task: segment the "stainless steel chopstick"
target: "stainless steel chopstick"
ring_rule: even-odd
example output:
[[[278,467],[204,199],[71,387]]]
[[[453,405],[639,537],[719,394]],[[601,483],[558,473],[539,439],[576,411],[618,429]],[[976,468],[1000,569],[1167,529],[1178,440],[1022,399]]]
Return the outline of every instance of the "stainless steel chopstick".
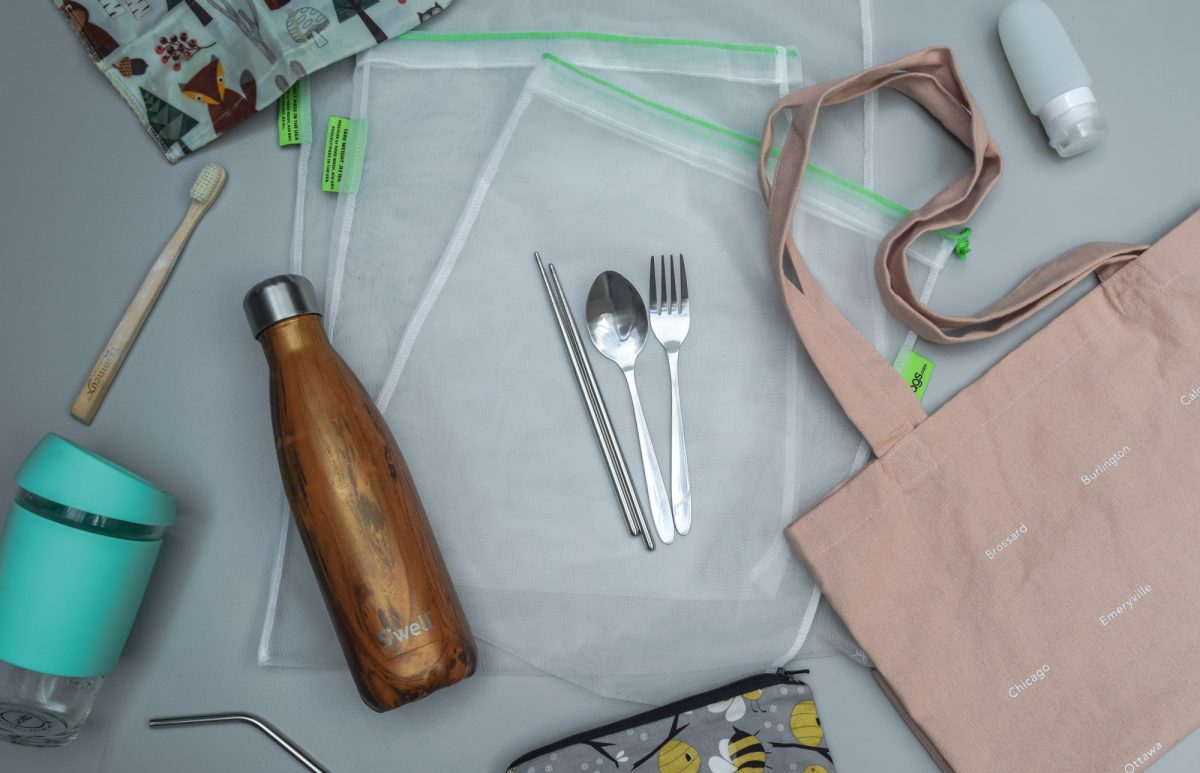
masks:
[[[653,550],[655,545],[646,522],[622,453],[588,359],[585,352],[554,266],[550,265],[548,274],[539,254],[534,255],[580,390],[582,395],[623,513],[631,534],[642,537],[647,549]]]
[[[554,298],[563,316],[573,349],[580,363],[583,379],[594,408],[600,420],[603,436],[611,453],[615,460],[621,487],[637,525],[637,530],[634,534],[643,536],[647,549],[654,550],[654,541],[642,510],[638,496],[596,379],[581,337],[573,321],[573,316],[554,264],[549,264],[548,269]]]
[[[592,422],[597,441],[601,447],[609,473],[631,535],[637,536],[643,533],[642,525],[635,513],[634,507],[640,508],[640,503],[630,501],[629,493],[623,484],[612,445],[604,430],[600,414],[607,411],[597,399],[597,394],[592,391],[585,375],[585,365],[581,360],[582,352],[577,338],[570,335],[575,329],[569,308],[560,303],[561,289],[556,276],[552,279],[541,259],[539,253],[535,252],[534,256],[543,280],[561,336],[568,353],[572,368]]]

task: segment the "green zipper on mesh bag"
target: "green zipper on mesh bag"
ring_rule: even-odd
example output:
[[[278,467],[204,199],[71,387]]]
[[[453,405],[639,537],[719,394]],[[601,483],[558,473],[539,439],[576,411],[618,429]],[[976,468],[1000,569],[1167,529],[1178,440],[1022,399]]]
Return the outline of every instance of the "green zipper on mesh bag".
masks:
[[[756,152],[761,143],[756,138],[681,111],[677,109],[643,97],[584,70],[552,54],[546,53],[542,57],[592,82],[647,107],[686,122],[731,138]],[[806,172],[816,175],[869,203],[886,210],[903,218],[911,214],[911,210],[879,194],[812,163],[806,165]],[[964,228],[957,233],[946,229],[940,229],[936,232],[943,238],[955,244],[954,253],[962,261],[971,250],[969,239],[972,232],[970,228]],[[755,46],[748,49],[772,51],[776,49],[762,46]],[[779,149],[772,148],[771,157],[778,157]],[[591,35],[596,33],[561,33],[562,35],[583,34]],[[637,38],[627,39],[633,43]],[[722,47],[727,44],[713,44]]]
[[[397,38],[401,40],[419,42],[466,42],[520,40],[588,40],[601,42],[643,45],[677,46],[716,49],[740,52],[774,54],[778,49],[774,46],[638,36],[582,31],[547,31],[480,33],[434,33],[419,31],[411,31]],[[789,57],[797,57],[797,50],[787,47],[786,52]]]
[[[434,33],[416,30],[399,36],[399,40],[415,42],[470,42],[526,40],[581,40],[651,46],[680,46],[752,53],[774,54],[779,50],[776,46],[652,37],[644,37],[584,31],[527,31],[484,33]],[[645,98],[585,71],[551,54],[543,54],[544,57],[598,84],[649,107],[666,113],[680,119],[732,137],[757,149],[760,144],[757,139]],[[863,199],[903,218],[911,214],[911,210],[879,194],[814,164],[807,164],[806,170]],[[972,232],[969,227],[957,232],[939,228],[938,234],[943,238],[954,243],[954,254],[963,261],[971,250],[969,239]],[[786,48],[788,57],[798,56],[795,48]],[[772,157],[778,156],[779,148],[773,148]]]

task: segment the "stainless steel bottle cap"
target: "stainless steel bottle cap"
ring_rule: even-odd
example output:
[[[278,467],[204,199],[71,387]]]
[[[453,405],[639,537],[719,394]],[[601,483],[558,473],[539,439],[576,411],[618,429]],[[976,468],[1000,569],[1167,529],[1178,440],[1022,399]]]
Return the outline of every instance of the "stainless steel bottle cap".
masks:
[[[266,328],[285,319],[310,314],[321,315],[321,307],[312,284],[303,275],[285,274],[269,278],[253,286],[244,297],[243,306],[250,327],[255,338]]]

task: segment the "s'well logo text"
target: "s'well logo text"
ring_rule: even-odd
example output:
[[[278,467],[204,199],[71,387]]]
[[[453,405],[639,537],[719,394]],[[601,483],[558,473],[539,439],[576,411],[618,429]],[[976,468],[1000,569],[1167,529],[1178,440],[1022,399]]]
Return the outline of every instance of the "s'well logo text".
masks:
[[[405,643],[412,638],[418,637],[424,633],[432,631],[433,627],[430,612],[427,611],[419,615],[415,622],[396,627],[388,626],[382,629],[377,635],[385,651]]]

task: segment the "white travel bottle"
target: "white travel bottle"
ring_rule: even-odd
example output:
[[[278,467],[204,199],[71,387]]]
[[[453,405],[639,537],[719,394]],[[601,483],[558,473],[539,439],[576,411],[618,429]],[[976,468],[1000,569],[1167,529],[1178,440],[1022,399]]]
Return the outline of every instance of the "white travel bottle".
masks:
[[[1004,51],[1029,110],[1040,118],[1052,147],[1063,157],[1074,156],[1096,146],[1107,133],[1107,122],[1100,110],[1090,76],[1057,16],[1043,0],[1013,0],[1002,13],[999,22],[999,33]]]

